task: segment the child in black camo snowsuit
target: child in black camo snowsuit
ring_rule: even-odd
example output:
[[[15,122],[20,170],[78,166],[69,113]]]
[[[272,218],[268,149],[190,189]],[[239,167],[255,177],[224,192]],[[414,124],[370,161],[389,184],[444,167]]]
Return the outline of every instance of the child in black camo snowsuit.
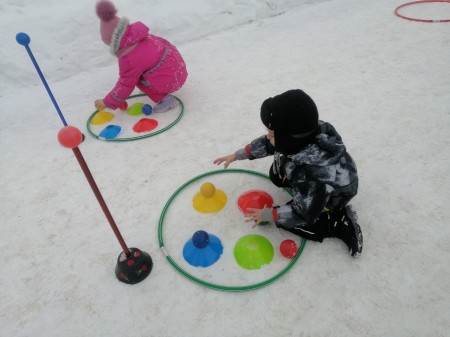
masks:
[[[248,145],[232,154],[217,159],[213,162],[218,165],[224,163],[225,169],[231,163],[237,160],[262,158],[270,155],[274,155],[274,162],[270,169],[270,177],[275,186],[291,188],[293,198],[287,204],[265,209],[252,209],[253,213],[247,215],[247,221],[252,221],[256,224],[273,221],[277,226],[307,239],[321,242],[328,237],[337,237],[346,243],[352,256],[357,256],[361,254],[363,242],[361,230],[356,221],[356,217],[348,203],[357,193],[358,181],[356,166],[352,158],[347,152],[340,136],[332,125],[318,119],[318,112],[314,102],[303,90],[291,90],[264,101],[261,107],[261,120],[268,130],[268,134],[255,139]]]

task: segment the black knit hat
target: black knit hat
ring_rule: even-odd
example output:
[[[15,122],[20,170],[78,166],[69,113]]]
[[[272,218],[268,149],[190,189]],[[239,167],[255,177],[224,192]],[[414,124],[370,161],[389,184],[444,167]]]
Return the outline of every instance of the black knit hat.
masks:
[[[314,140],[318,132],[318,111],[314,102],[306,93],[298,89],[287,91],[272,98],[265,99],[261,107],[261,120],[266,127],[274,131],[275,139],[275,149],[284,154],[294,154],[300,151],[304,147],[314,142]]]

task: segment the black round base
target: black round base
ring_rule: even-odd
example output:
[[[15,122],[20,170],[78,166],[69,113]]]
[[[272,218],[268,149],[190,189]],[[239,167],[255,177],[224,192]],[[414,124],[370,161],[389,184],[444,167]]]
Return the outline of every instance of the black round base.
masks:
[[[124,283],[131,284],[139,283],[147,277],[150,273],[152,269],[153,265],[152,259],[148,253],[142,251],[137,248],[130,248],[131,255],[128,258],[124,252],[120,254],[117,260],[117,264],[115,269],[115,273],[118,280]]]

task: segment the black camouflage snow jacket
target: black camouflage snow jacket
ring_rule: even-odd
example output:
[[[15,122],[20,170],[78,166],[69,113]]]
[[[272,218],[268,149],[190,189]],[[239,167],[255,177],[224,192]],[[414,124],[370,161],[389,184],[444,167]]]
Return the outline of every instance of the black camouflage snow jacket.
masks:
[[[357,192],[358,186],[358,179],[356,166],[352,158],[347,152],[341,137],[332,125],[319,120],[319,133],[313,144],[308,145],[296,154],[288,156],[276,153],[274,148],[269,142],[265,135],[253,140],[244,151],[240,150],[241,155],[245,150],[247,158],[251,160],[272,155],[279,159],[274,161],[272,168],[276,167],[282,178],[286,178],[292,190],[292,201],[276,208],[278,219],[276,223],[279,227],[291,228],[304,225],[312,225],[317,219],[325,208],[331,211],[343,208]]]

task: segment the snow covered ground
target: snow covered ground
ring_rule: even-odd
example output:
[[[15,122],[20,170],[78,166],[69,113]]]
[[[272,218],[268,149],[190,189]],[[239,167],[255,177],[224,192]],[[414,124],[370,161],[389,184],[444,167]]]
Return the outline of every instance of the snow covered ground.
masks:
[[[117,63],[100,40],[94,0],[62,1],[1,0],[0,5],[1,38],[0,63],[2,77],[0,82],[1,212],[0,336],[369,336],[448,336],[450,332],[450,209],[448,205],[450,158],[450,23],[418,23],[397,18],[392,11],[403,1],[335,0],[328,1],[252,0],[132,1],[116,0],[120,15],[147,23],[154,34],[163,36],[177,45],[187,64],[190,78],[178,94],[187,108],[180,123],[156,137],[125,143],[102,142],[90,136],[79,146],[128,245],[149,252],[155,265],[147,280],[132,286],[117,281],[114,274],[115,261],[121,250],[72,152],[60,146],[56,137],[62,125],[23,47],[15,43],[16,32],[28,32],[35,56],[69,124],[85,131],[87,118],[93,111],[93,101],[106,93],[117,79]],[[176,189],[194,176],[217,169],[211,161],[239,148],[265,131],[258,117],[262,100],[292,88],[302,88],[315,99],[322,119],[335,124],[359,168],[360,192],[352,202],[357,211],[364,236],[364,250],[360,259],[352,259],[338,240],[307,244],[299,260],[285,276],[267,287],[247,292],[223,292],[203,287],[182,276],[166,260],[158,245],[158,222],[164,206]],[[450,19],[450,3],[436,3],[406,7],[404,13],[421,18]],[[235,163],[231,166],[266,173],[271,161],[267,159]]]

